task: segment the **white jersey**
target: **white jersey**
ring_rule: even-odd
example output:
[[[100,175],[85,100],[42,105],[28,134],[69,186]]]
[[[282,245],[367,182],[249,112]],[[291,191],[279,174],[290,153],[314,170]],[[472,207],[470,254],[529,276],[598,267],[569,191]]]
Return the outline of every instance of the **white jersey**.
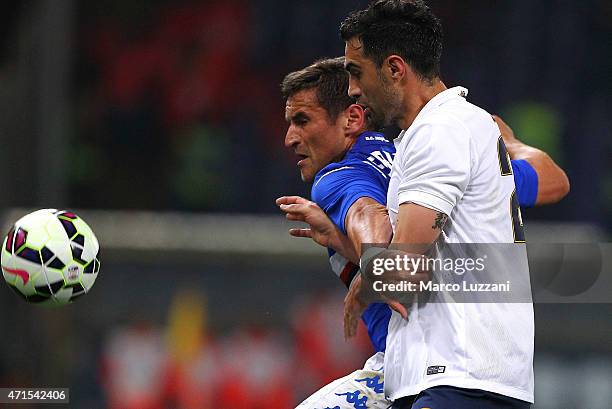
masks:
[[[397,152],[393,166],[387,200],[391,222],[395,231],[399,207],[402,203],[411,202],[442,212],[449,216],[437,245],[439,257],[457,257],[447,243],[518,243],[506,246],[513,248],[512,259],[497,258],[488,272],[495,274],[502,269],[505,274],[515,274],[513,285],[521,285],[529,291],[529,276],[524,238],[520,236],[522,229],[519,210],[512,205],[515,187],[507,155],[501,143],[499,129],[487,112],[465,100],[467,89],[456,86],[437,95],[425,105],[409,128],[401,133],[395,141]],[[418,393],[433,386],[444,385],[489,391],[533,403],[533,350],[534,328],[533,307],[530,299],[521,303],[476,303],[424,302],[417,297],[406,322],[394,311],[390,320],[385,357],[385,393],[392,400]]]

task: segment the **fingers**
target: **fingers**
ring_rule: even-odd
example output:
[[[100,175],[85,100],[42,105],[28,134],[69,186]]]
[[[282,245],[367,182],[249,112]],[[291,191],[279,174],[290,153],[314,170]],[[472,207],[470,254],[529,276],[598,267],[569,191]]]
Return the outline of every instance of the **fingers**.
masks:
[[[281,204],[280,203],[279,208],[286,213],[301,211],[304,207],[304,205],[295,203],[296,204]]]
[[[280,210],[286,213],[286,218],[291,221],[299,221],[308,223],[307,218],[317,214],[317,211],[322,212],[322,210],[314,203],[302,198],[296,196],[288,201],[294,201],[295,197],[299,203],[293,203],[287,204],[281,203],[279,206]],[[279,200],[283,199],[287,198],[279,198]]]
[[[294,204],[296,203],[292,204],[280,204],[279,207],[280,210],[288,214],[292,214],[303,213],[304,209],[304,205],[300,204]]]
[[[287,220],[294,221],[305,221],[305,218],[303,214],[299,213],[293,213],[287,212],[286,215]]]
[[[283,196],[276,199],[276,205],[281,206],[281,205],[300,204],[304,204],[308,202],[308,200],[303,198],[299,196]]]
[[[345,339],[350,339],[356,335],[360,315],[358,312],[359,308],[355,308],[350,302],[349,304],[345,305],[344,322],[344,333]]]
[[[306,222],[307,208],[305,205],[299,204],[295,204],[285,205],[283,204],[279,206],[280,210],[286,213],[286,219],[291,221],[295,221]]]
[[[408,310],[400,303],[396,301],[387,301],[387,303],[393,310],[397,312],[401,315],[403,319],[408,320]]]
[[[302,200],[297,201],[293,200],[290,200],[290,203],[282,203],[278,204],[278,205],[281,211],[288,212],[304,211],[308,206],[311,202],[305,199],[297,197]],[[284,198],[282,198],[277,199],[280,200]]]
[[[293,228],[289,230],[289,234],[292,236],[297,237],[312,238],[312,233],[311,229],[307,228]]]
[[[354,280],[344,301],[344,333],[345,339],[352,338],[356,333],[360,317],[365,307],[358,299],[360,284],[358,278]]]
[[[306,217],[312,210],[313,206],[317,206],[312,202],[299,196],[284,196],[277,199],[276,202],[282,212],[286,213],[286,218],[291,221],[306,222]],[[288,231],[291,236],[298,237],[313,238],[312,231],[310,228],[293,228]]]

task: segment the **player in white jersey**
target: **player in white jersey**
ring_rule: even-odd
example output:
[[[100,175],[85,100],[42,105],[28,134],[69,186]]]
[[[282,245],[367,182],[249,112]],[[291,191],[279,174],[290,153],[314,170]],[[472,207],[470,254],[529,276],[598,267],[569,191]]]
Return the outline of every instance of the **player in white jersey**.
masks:
[[[465,101],[467,90],[458,86],[448,90],[438,74],[442,47],[442,29],[439,21],[421,0],[381,0],[373,3],[364,10],[352,13],[341,25],[341,36],[346,42],[345,65],[350,74],[349,93],[386,125],[396,125],[404,130],[395,141],[397,151],[387,198],[387,206],[394,230],[391,244],[418,245],[434,243],[440,259],[461,258],[463,249],[448,243],[525,243],[512,173],[506,166],[509,162],[497,128],[487,112]],[[533,399],[533,345],[534,323],[532,303],[456,303],[431,301],[448,294],[434,293],[427,303],[417,296],[406,321],[394,313],[391,319],[385,357],[385,388],[395,407],[468,408],[526,408]],[[513,286],[529,290],[529,275],[524,244],[513,244],[507,252],[495,255],[487,263],[485,272],[505,278],[514,273]],[[433,279],[439,282],[453,282],[459,273],[447,275],[438,268],[433,268]],[[413,274],[411,280],[418,284],[431,280],[430,271]],[[349,313],[362,306],[349,300],[346,306]],[[352,292],[358,298],[359,288]],[[417,395],[413,403],[408,397]]]

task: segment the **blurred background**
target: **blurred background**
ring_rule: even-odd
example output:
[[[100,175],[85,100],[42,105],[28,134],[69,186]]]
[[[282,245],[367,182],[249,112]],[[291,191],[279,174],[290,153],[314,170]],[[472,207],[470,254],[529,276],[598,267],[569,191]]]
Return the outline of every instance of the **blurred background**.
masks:
[[[301,183],[293,154],[284,148],[284,103],[278,89],[284,75],[319,58],[344,54],[337,26],[349,11],[364,6],[367,1],[236,1],[4,0],[0,6],[0,168],[0,207],[5,227],[35,207],[75,208],[96,231],[102,247],[102,272],[92,293],[70,306],[49,310],[26,304],[5,288],[0,291],[1,324],[0,386],[70,386],[72,408],[206,408],[287,409],[324,384],[360,367],[371,352],[364,334],[348,343],[341,338],[343,287],[330,272],[324,251],[309,242],[290,238],[273,199],[284,194],[309,195],[309,187]],[[572,191],[560,204],[523,212],[529,242],[609,242],[612,222],[612,1],[602,0],[571,2],[558,0],[466,1],[430,1],[446,28],[442,68],[445,84],[467,86],[470,101],[502,116],[525,142],[545,150],[566,170]],[[608,304],[536,305],[536,409],[612,408],[612,307]]]

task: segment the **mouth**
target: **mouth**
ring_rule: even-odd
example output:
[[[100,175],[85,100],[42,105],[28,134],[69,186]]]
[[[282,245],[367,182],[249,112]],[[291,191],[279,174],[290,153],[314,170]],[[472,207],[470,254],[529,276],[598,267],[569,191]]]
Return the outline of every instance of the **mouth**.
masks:
[[[296,153],[297,158],[299,159],[297,163],[297,166],[300,167],[304,164],[305,160],[309,158],[308,157],[307,155],[299,154]]]

